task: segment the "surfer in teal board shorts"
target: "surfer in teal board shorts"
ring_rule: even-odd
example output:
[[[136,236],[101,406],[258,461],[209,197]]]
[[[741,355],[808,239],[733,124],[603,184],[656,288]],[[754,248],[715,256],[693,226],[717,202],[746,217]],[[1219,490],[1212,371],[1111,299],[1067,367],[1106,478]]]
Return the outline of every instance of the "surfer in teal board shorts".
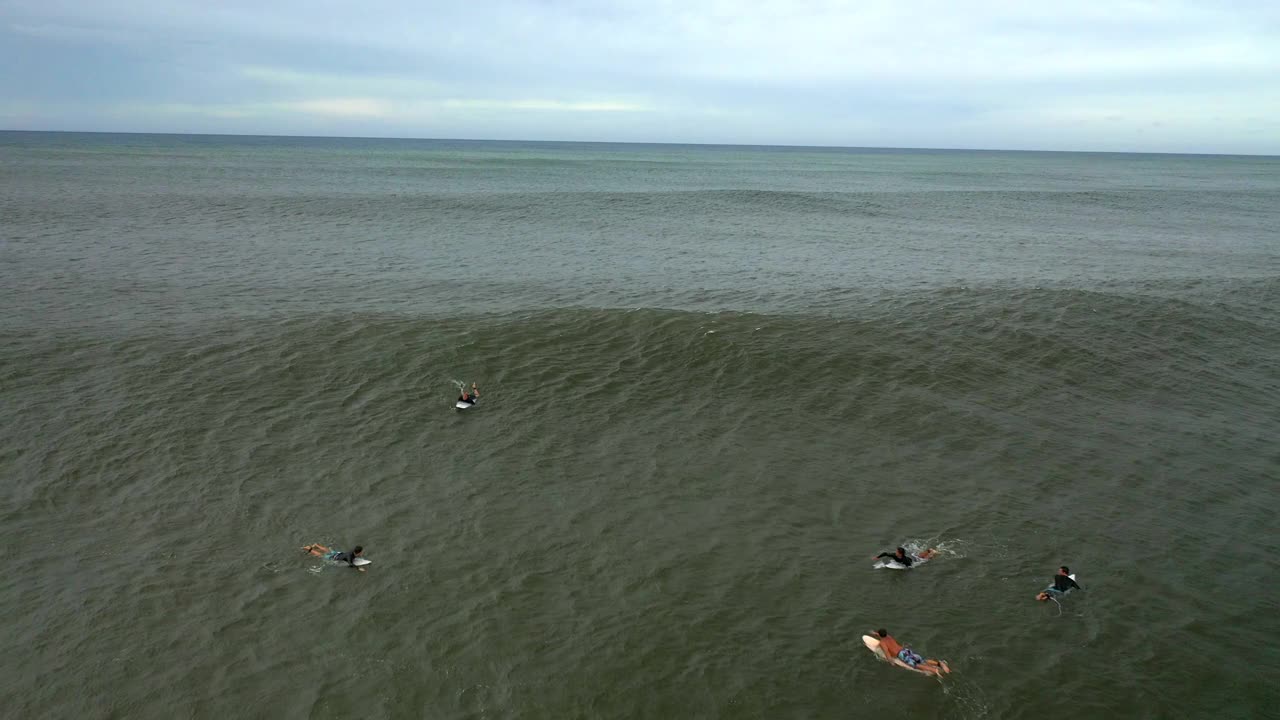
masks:
[[[314,556],[321,557],[338,562],[343,562],[347,563],[349,567],[355,567],[363,571],[363,568],[356,567],[355,560],[363,555],[363,547],[358,545],[348,552],[334,550],[319,544],[312,544],[301,548],[305,551]]]

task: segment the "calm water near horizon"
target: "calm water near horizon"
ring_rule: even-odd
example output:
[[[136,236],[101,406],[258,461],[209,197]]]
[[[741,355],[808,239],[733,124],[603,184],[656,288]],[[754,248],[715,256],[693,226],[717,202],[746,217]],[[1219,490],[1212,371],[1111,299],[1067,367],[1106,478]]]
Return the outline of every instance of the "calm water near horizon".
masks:
[[[0,706],[13,718],[1044,718],[1280,717],[1280,536],[1280,158],[1259,157],[0,132],[0,515],[9,554],[23,565],[0,590]],[[859,637],[876,626],[955,669],[942,684],[876,661]],[[872,554],[906,543],[941,547],[940,558],[907,573],[872,569]],[[300,545],[364,546],[374,564],[363,574],[303,555]],[[1063,563],[1085,586],[1056,605],[1033,598]],[[483,398],[474,410],[452,410],[459,383],[478,382]]]

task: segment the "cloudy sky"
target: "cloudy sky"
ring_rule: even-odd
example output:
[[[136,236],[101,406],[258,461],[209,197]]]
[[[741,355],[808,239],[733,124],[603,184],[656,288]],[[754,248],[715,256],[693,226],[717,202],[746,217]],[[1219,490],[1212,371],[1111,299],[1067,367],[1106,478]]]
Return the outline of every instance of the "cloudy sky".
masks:
[[[419,0],[0,0],[0,129],[15,129],[879,146],[1280,153],[1280,0],[1183,2],[968,0],[675,0],[430,2]]]

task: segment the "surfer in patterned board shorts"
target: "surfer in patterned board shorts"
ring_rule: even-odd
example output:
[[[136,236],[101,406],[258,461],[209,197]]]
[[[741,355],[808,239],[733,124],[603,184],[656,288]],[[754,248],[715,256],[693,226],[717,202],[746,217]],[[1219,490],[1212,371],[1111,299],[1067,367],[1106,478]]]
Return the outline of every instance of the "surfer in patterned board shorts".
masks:
[[[464,403],[473,404],[477,402],[479,394],[477,384],[473,381],[470,392],[464,391],[460,394],[459,401]]]
[[[949,673],[950,669],[946,662],[934,659],[927,659],[916,653],[909,647],[903,646],[898,642],[882,628],[874,631],[879,641],[881,649],[888,660],[896,659],[914,669],[940,676],[944,673]]]

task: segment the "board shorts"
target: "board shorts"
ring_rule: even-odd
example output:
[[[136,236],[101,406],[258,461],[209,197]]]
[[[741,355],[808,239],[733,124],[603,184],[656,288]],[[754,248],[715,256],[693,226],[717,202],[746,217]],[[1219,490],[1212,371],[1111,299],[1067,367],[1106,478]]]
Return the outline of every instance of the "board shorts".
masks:
[[[1055,586],[1049,586],[1043,591],[1052,597],[1061,597],[1066,594],[1067,591],[1058,590]]]
[[[342,551],[335,550],[327,553],[324,557],[329,560],[336,560],[342,553]]]
[[[919,664],[924,661],[923,657],[915,653],[909,648],[904,647],[898,654],[898,659],[914,668]]]

